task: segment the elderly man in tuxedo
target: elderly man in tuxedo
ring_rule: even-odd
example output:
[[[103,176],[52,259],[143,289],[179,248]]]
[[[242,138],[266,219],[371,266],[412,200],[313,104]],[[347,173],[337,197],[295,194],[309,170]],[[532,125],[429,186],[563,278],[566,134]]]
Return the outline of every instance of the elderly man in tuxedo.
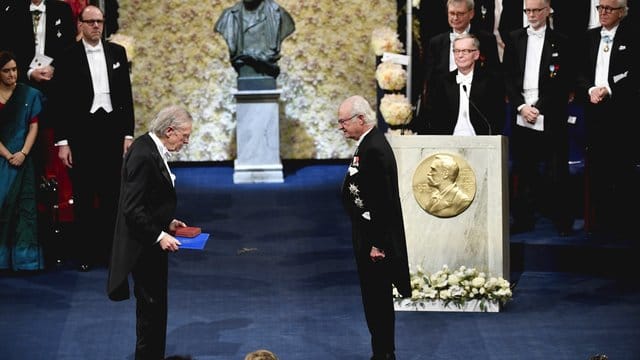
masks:
[[[550,217],[560,235],[569,235],[573,221],[571,209],[567,200],[569,181],[568,157],[569,153],[568,130],[568,106],[575,83],[575,52],[567,37],[547,26],[551,7],[550,0],[525,0],[525,10],[530,26],[510,32],[505,41],[503,65],[505,71],[507,96],[512,110],[512,135],[510,139],[513,163],[514,193],[512,205],[513,233],[530,231],[534,229],[537,215],[545,215]]]
[[[411,292],[405,235],[399,194],[396,162],[391,148],[384,135],[375,126],[376,122],[375,113],[367,101],[362,96],[352,96],[343,101],[338,110],[338,124],[345,137],[358,141],[357,149],[344,181],[342,192],[343,203],[352,223],[352,239],[366,321],[370,332],[374,360],[383,359],[395,359],[395,318],[392,289],[393,284],[402,296],[409,297]]]
[[[477,60],[480,66],[496,69],[500,66],[496,37],[493,34],[480,28],[475,28],[471,20],[475,17],[473,0],[448,0],[446,16],[449,24],[450,30],[436,35],[430,39],[426,54],[426,76],[427,82],[433,77],[443,73],[447,73],[456,69],[456,65],[453,52],[453,40],[465,34],[472,34],[479,39],[480,46],[478,50],[479,54]]]
[[[433,78],[431,84],[426,103],[426,127],[421,134],[466,136],[483,135],[500,135],[505,121],[504,80],[500,71],[482,66],[479,62],[481,43],[474,34],[465,34],[453,40],[453,50],[456,69]]]
[[[125,156],[122,171],[121,188],[107,289],[109,298],[115,301],[129,299],[128,275],[132,273],[136,303],[136,342],[135,359],[163,359],[165,352],[167,313],[168,252],[176,252],[181,244],[172,234],[179,227],[186,227],[185,223],[173,218],[177,203],[176,193],[174,185],[175,177],[171,172],[167,162],[167,157],[170,152],[177,152],[188,142],[192,129],[192,117],[186,110],[178,106],[170,106],[160,111],[152,122],[148,133],[137,138]]]
[[[626,235],[632,233],[633,212],[626,213],[627,204],[636,204],[639,199],[637,187],[638,171],[634,168],[640,161],[637,146],[637,136],[640,129],[635,115],[640,93],[640,78],[638,74],[640,63],[637,32],[632,31],[635,27],[627,16],[627,0],[599,0],[598,10],[601,26],[588,31],[586,48],[581,51],[583,55],[579,74],[577,95],[584,100],[587,144],[587,172],[589,180],[590,208],[594,212],[589,225],[594,232],[611,231]]]
[[[414,130],[419,133],[424,133],[426,125],[426,112],[430,105],[429,93],[431,88],[431,83],[438,77],[456,70],[455,54],[453,52],[453,40],[467,34],[473,34],[479,41],[478,55],[476,59],[478,66],[498,70],[500,63],[496,37],[491,33],[484,30],[477,24],[472,22],[474,15],[474,0],[447,0],[445,15],[449,25],[449,30],[437,34],[429,39],[425,57],[425,68],[424,81],[422,85],[423,99],[425,99],[425,111],[421,111],[413,124]]]
[[[92,264],[107,265],[113,233],[120,179],[119,175],[123,156],[132,142],[134,129],[134,112],[128,60],[124,47],[110,42],[101,41],[105,17],[97,6],[88,6],[80,13],[79,20],[82,39],[74,44],[65,52],[59,67],[60,83],[65,85],[58,92],[58,98],[62,106],[56,126],[56,144],[58,148],[58,156],[69,170],[74,191],[74,212],[76,244],[80,271],[88,271]]]

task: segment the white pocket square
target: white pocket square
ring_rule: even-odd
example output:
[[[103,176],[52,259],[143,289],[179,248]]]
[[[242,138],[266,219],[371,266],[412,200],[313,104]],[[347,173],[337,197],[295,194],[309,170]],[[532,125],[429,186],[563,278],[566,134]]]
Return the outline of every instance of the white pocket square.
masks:
[[[553,54],[552,52],[552,57],[557,57],[560,55],[556,52],[554,52]]]
[[[362,216],[365,219],[370,221],[371,220],[370,213],[371,212],[367,211],[363,213]]]
[[[113,64],[113,69],[116,69],[120,67],[120,63],[118,62],[117,62]]]
[[[628,71],[624,71],[626,72],[616,75],[614,75],[613,78],[614,83],[616,83],[623,79],[624,78],[628,76]]]
[[[57,19],[55,23],[55,25],[60,25],[61,24],[61,20],[59,19]]]
[[[352,176],[356,174],[357,172],[358,174],[358,169],[354,167],[350,166],[349,165],[348,171],[350,176]]]
[[[620,45],[618,49],[621,51],[625,50],[626,48],[626,46],[624,45]]]

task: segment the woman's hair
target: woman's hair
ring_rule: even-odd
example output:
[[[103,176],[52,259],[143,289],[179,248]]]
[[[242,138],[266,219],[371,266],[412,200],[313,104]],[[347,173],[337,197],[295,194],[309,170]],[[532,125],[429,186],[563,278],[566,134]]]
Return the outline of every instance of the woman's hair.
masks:
[[[17,62],[15,55],[9,51],[0,51],[0,68],[4,67],[6,64],[12,60]]]

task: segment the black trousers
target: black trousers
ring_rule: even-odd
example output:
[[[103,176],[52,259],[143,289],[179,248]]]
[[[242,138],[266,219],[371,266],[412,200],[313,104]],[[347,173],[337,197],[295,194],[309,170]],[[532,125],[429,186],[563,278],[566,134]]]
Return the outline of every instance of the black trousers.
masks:
[[[77,252],[76,256],[81,263],[88,264],[107,264],[113,239],[119,192],[122,161],[124,136],[114,129],[110,128],[108,124],[116,120],[111,115],[101,109],[87,117],[87,122],[82,137],[71,140],[70,145],[72,153],[73,166],[70,172],[73,187],[75,240]]]
[[[389,261],[372,262],[368,256],[362,255],[356,259],[358,269],[362,299],[366,321],[371,337],[371,343],[374,356],[384,354],[393,353],[395,350],[395,313],[393,301],[393,291],[391,277],[391,267]]]
[[[568,136],[565,131],[552,137],[540,132],[516,126],[513,130],[512,142],[514,189],[511,205],[514,222],[520,225],[533,227],[536,221],[535,212],[540,212],[550,218],[559,230],[569,230],[573,221],[573,211],[571,203],[568,198],[570,193],[569,188],[569,167],[568,163],[569,153]]]
[[[136,298],[136,339],[135,360],[159,360],[164,359],[166,342],[167,312],[167,299],[168,261],[167,254],[161,250],[157,243],[152,249],[147,249],[141,256],[132,273],[134,284],[134,294]]]

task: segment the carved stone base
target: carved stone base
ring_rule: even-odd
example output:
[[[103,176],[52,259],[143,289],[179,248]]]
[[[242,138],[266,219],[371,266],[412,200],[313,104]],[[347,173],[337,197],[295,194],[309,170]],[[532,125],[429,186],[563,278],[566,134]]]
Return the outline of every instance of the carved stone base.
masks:
[[[274,78],[268,77],[259,77],[251,77],[239,78],[237,81],[238,90],[242,91],[244,90],[248,91],[255,90],[274,90],[276,87],[276,82]]]
[[[237,123],[236,129],[237,157],[234,163],[234,183],[280,183],[284,182],[279,149],[279,106],[280,90],[247,90],[234,92],[237,103],[236,117]]]

